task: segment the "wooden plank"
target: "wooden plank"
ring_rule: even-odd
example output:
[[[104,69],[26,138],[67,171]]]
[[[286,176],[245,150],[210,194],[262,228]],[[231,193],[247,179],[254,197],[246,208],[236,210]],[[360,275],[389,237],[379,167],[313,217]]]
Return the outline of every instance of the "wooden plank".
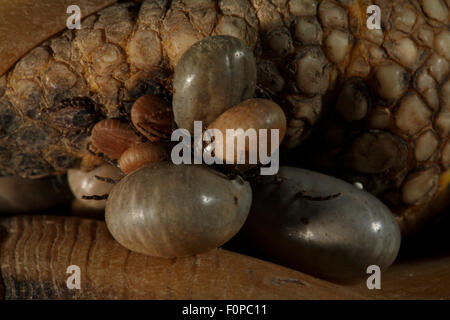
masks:
[[[198,255],[174,259],[151,257],[129,251],[114,240],[109,233],[104,222],[70,217],[33,215],[12,217],[0,219],[0,280],[4,285],[4,297],[10,299],[216,299],[362,299],[360,295],[352,292],[347,288],[272,263],[221,249],[217,249]],[[81,279],[81,290],[69,290],[66,285],[67,275],[66,270],[69,265],[76,265],[80,267]]]

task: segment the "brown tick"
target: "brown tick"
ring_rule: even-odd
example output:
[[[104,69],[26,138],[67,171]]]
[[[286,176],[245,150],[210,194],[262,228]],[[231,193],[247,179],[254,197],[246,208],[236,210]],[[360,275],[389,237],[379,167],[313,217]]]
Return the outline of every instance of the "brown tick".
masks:
[[[75,97],[77,98],[66,99],[61,102],[61,104],[54,108],[49,110],[50,119],[53,126],[60,130],[64,136],[68,136],[81,133],[88,132],[91,130],[94,125],[102,116],[100,109],[96,103],[87,97]]]

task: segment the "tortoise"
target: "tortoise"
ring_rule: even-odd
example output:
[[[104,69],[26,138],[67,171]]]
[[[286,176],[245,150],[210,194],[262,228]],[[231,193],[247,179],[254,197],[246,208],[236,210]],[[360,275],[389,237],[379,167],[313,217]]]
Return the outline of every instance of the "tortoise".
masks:
[[[116,3],[84,18],[80,30],[63,29],[66,25],[52,26],[40,33],[46,40],[33,47],[0,77],[0,176],[17,175],[27,178],[37,178],[61,173],[78,166],[81,158],[85,156],[91,128],[99,119],[120,117],[122,111],[140,96],[150,93],[163,94],[158,78],[168,79],[181,56],[195,42],[212,35],[231,35],[243,41],[256,55],[258,70],[258,86],[284,109],[288,120],[288,127],[284,144],[283,161],[299,166],[308,166],[353,182],[357,182],[388,204],[400,223],[403,234],[410,234],[438,212],[443,212],[450,202],[450,37],[448,0],[373,0],[148,0]],[[367,28],[367,7],[376,4],[381,10],[381,29]],[[70,129],[62,128],[61,115],[87,114],[77,123],[69,122]],[[7,59],[0,70],[4,70],[13,60]],[[95,10],[113,1],[100,2]]]

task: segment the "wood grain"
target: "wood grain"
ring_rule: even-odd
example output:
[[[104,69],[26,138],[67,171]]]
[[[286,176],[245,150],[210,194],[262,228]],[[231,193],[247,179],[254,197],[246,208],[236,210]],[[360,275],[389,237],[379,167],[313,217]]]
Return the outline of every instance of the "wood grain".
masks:
[[[208,253],[180,259],[155,258],[131,252],[118,244],[110,235],[104,223],[99,221],[69,217],[43,216],[19,216],[0,219],[0,271],[3,282],[5,299],[362,299],[362,295],[352,293],[348,289],[281,266],[221,249],[212,250]],[[67,277],[66,270],[69,265],[78,265],[81,270],[81,290],[68,290],[66,284]]]
[[[44,1],[26,0],[0,0],[0,10],[1,14],[0,25],[0,76],[4,74],[14,63],[30,50],[47,39],[66,28],[66,21],[69,16],[66,12],[68,5],[79,5],[82,17],[88,16],[117,1],[118,0],[48,0]]]

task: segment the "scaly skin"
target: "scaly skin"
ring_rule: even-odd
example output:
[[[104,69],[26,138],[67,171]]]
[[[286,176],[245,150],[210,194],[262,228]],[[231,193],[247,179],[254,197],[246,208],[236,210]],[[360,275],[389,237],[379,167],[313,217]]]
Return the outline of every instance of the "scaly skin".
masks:
[[[230,0],[214,1],[206,0],[174,1],[157,0],[134,4],[117,4],[85,19],[80,31],[65,31],[42,44],[23,57],[7,74],[0,78],[0,175],[16,174],[27,177],[38,177],[63,171],[75,165],[84,152],[88,136],[87,132],[61,137],[61,133],[49,120],[49,110],[58,106],[62,99],[83,96],[89,97],[99,104],[105,117],[119,116],[118,105],[126,101],[133,101],[144,93],[154,91],[155,83],[152,78],[162,68],[170,72],[186,49],[199,40],[209,35],[226,34],[240,38],[254,51],[258,61],[259,84],[284,108],[288,118],[288,129],[284,147],[294,148],[304,141],[319,120],[324,118],[318,131],[318,148],[305,146],[319,169],[353,181],[361,181],[366,189],[381,197],[397,214],[405,232],[411,230],[433,211],[431,207],[443,208],[448,202],[448,172],[450,165],[450,98],[449,61],[450,57],[449,0],[410,1],[364,0]],[[382,30],[369,30],[366,26],[366,7],[374,3],[381,8]]]

